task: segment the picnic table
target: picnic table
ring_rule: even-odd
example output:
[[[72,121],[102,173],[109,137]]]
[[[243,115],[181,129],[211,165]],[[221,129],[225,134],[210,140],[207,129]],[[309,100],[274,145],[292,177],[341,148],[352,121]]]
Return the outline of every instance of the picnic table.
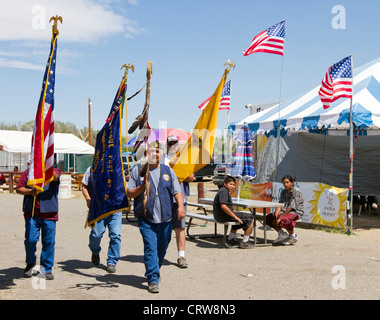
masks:
[[[264,244],[262,245],[267,245],[266,228],[266,221],[265,217],[267,213],[266,212],[267,208],[272,208],[283,207],[283,203],[265,201],[259,200],[244,199],[232,198],[232,203],[234,207],[248,209],[252,213],[254,217],[254,223],[253,227],[254,235],[254,246],[257,246],[256,233],[256,221],[257,219],[261,220],[264,228]],[[213,204],[214,200],[213,198],[198,198],[198,202],[202,204],[211,205]],[[262,207],[263,211],[263,215],[260,216],[255,210]]]
[[[3,174],[4,174],[5,178],[8,178],[4,185],[5,185],[6,188],[9,188],[9,192],[12,193],[13,193],[19,179],[21,178],[22,172],[18,171],[0,171],[0,175]],[[4,186],[1,187],[4,188]]]

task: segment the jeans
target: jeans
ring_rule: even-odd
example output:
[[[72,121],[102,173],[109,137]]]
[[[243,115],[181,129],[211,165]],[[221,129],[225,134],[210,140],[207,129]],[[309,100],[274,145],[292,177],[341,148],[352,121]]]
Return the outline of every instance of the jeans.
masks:
[[[144,246],[144,262],[146,271],[145,274],[148,280],[148,284],[156,283],[157,285],[159,282],[160,272],[160,268],[162,264],[169,244],[171,240],[172,228],[172,222],[152,223],[147,220],[141,217],[138,221],[140,232],[143,238]]]
[[[27,218],[25,221],[25,240],[24,242],[26,254],[26,264],[32,264],[36,263],[36,247],[39,240],[40,234],[40,229],[42,234],[42,247],[40,259],[40,265],[44,267],[46,273],[51,272],[54,264],[55,243],[56,225],[56,220],[46,220],[42,219],[37,215],[35,213],[34,217]]]
[[[95,226],[92,230],[89,237],[89,247],[93,255],[99,255],[101,250],[100,243],[107,226],[109,230],[109,239],[110,237],[108,252],[107,265],[116,265],[120,257],[121,239],[122,212],[120,211],[102,219],[96,222]]]

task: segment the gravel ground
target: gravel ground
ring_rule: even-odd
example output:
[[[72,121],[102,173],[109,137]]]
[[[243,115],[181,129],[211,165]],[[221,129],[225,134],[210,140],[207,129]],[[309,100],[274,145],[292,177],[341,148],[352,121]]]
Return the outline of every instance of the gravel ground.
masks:
[[[102,240],[101,263],[98,267],[93,266],[90,260],[91,255],[88,245],[89,228],[84,228],[87,212],[87,208],[81,192],[73,191],[72,198],[60,200],[60,212],[57,227],[55,261],[53,272],[56,278],[52,281],[46,281],[36,276],[28,279],[23,277],[23,270],[25,266],[24,235],[24,220],[21,212],[22,204],[22,195],[4,193],[0,194],[1,219],[0,232],[0,300],[195,300],[275,300],[279,299],[294,300],[329,300],[333,299],[346,300],[380,300],[380,217],[367,214],[354,219],[357,226],[354,235],[348,236],[344,234],[300,228],[295,229],[300,238],[297,244],[290,246],[261,246],[250,250],[224,249],[220,238],[187,240],[186,257],[190,267],[186,269],[180,269],[175,266],[177,256],[174,235],[161,270],[160,294],[148,294],[143,261],[143,248],[141,236],[135,222],[123,218],[121,257],[115,274],[106,273],[106,255],[108,243],[107,232]],[[213,226],[200,226],[193,227],[193,233],[213,233]],[[215,195],[215,188],[208,180],[204,185],[207,198]],[[195,182],[192,186],[192,201],[196,200],[197,186]],[[267,234],[269,240],[276,239],[276,232],[268,229]],[[263,229],[258,227],[258,238],[263,237]],[[42,248],[39,243],[37,257]],[[223,226],[219,226],[220,233]]]

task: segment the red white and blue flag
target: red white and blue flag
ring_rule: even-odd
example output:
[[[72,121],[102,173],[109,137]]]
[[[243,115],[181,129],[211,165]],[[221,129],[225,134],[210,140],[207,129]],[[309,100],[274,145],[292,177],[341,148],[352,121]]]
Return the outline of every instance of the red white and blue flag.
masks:
[[[259,34],[255,36],[251,43],[249,48],[243,52],[243,56],[247,56],[255,52],[262,52],[281,55],[283,56],[284,50],[285,26],[285,21],[283,21],[270,27]]]
[[[230,108],[230,94],[231,84],[231,80],[229,80],[225,85],[222,92],[220,103],[219,110],[229,110]],[[205,100],[198,108],[202,110],[203,111],[206,107],[212,96],[211,96]]]
[[[42,88],[37,111],[34,127],[31,145],[31,155],[29,169],[28,180],[27,185],[38,190],[38,192],[43,192],[43,187],[53,180],[54,158],[54,101],[55,79],[56,56],[57,48],[57,40],[58,34],[53,33],[50,52],[46,67],[42,84]]]
[[[353,79],[352,76],[352,56],[349,56],[336,63],[329,68],[322,82],[319,92],[320,99],[323,105],[324,109],[330,108],[331,103],[340,98],[344,97],[348,98],[352,98]]]

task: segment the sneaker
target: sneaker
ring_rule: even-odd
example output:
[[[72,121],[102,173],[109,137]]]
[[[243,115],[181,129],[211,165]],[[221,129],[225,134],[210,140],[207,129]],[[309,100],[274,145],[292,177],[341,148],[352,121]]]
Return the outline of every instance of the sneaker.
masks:
[[[289,238],[289,236],[286,232],[282,231],[280,231],[278,236],[274,241],[274,242],[272,243],[277,244],[281,243]]]
[[[37,263],[33,263],[29,264],[29,262],[24,270],[24,275],[27,279],[28,278],[32,277],[33,273],[33,269],[36,264]]]
[[[234,238],[232,239],[227,239],[226,242],[228,246],[239,246],[240,242],[238,239]]]
[[[239,245],[239,248],[244,249],[250,249],[254,248],[254,246],[251,242],[247,241],[246,242],[242,241],[241,241]]]
[[[52,272],[48,272],[44,274],[44,278],[47,280],[53,280],[54,278],[54,274],[53,276]]]
[[[110,273],[115,273],[116,271],[116,266],[114,265],[109,264],[111,265],[107,265],[107,272]]]
[[[91,260],[94,265],[99,265],[100,261],[100,259],[99,255],[96,255],[92,254],[92,256]]]
[[[289,235],[288,239],[281,243],[284,245],[288,245],[296,243],[298,240],[298,235],[295,234],[290,236]]]
[[[159,288],[158,284],[154,283],[150,284],[148,286],[148,292],[153,293],[159,293]]]
[[[177,258],[177,266],[180,268],[187,268],[188,266],[188,265],[186,261],[185,257],[181,256],[178,260]]]

